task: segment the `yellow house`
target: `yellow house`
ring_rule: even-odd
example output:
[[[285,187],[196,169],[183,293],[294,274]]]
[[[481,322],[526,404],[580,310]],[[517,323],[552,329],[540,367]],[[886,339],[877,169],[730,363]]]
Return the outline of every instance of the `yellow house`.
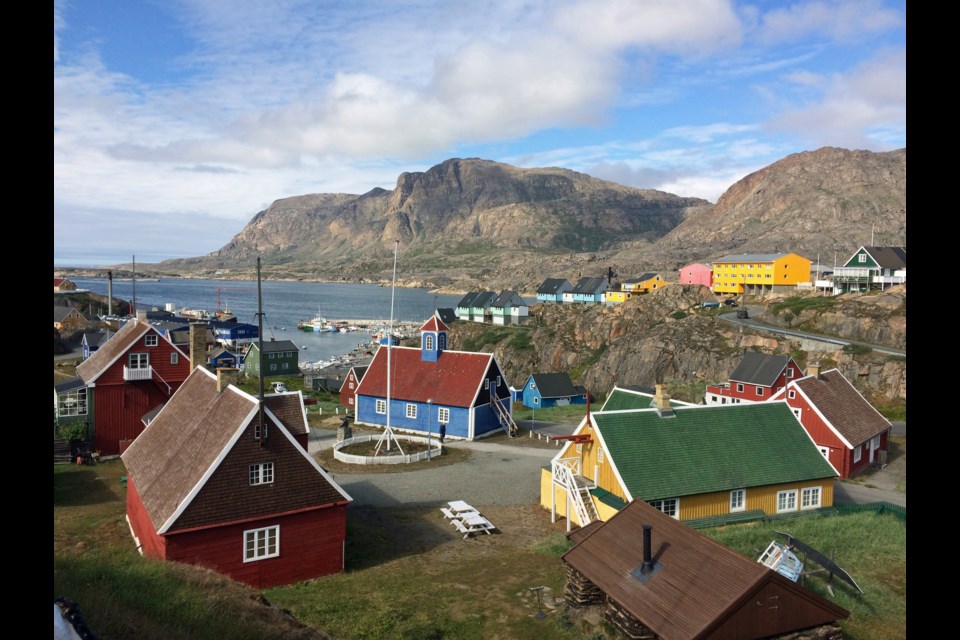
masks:
[[[725,256],[713,262],[713,293],[752,294],[761,294],[786,289],[795,289],[798,283],[810,283],[811,260],[793,253],[785,254],[745,254]]]
[[[54,305],[54,329],[64,331],[72,331],[77,329],[86,319],[78,311],[75,307],[58,306]]]
[[[643,274],[637,278],[624,281],[621,288],[626,291],[642,293],[648,293],[666,285],[665,280],[657,273],[650,272]]]
[[[631,298],[634,293],[621,289],[619,290],[609,290],[604,293],[604,302],[608,304],[620,304]]]
[[[748,519],[833,506],[833,481],[840,474],[825,460],[785,402],[713,406],[672,406],[659,387],[654,408],[649,408],[649,398],[636,400],[638,408],[595,412],[585,418],[551,463],[550,468],[541,470],[541,505],[555,517],[567,517],[568,531],[572,522],[582,526],[597,520],[605,521],[630,502],[639,498],[678,520],[715,519]]]

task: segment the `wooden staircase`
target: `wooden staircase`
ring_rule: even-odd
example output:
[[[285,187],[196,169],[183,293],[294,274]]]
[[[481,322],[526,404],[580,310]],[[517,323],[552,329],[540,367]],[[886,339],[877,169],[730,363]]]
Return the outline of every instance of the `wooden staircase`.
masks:
[[[570,497],[576,514],[578,523],[582,527],[600,518],[585,480],[580,476],[576,475],[570,467],[560,462],[555,462],[553,471],[554,481],[561,485]]]
[[[54,463],[68,463],[72,461],[71,448],[69,441],[62,438],[54,437]]]
[[[504,407],[501,399],[495,394],[491,394],[491,404],[499,414],[500,418],[500,424],[510,438],[515,437],[519,434],[519,428],[513,419],[509,411]]]

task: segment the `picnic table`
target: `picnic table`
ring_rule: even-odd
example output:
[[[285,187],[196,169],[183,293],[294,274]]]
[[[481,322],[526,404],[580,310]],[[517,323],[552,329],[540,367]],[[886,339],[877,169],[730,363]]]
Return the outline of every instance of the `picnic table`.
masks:
[[[496,528],[493,524],[485,518],[473,507],[464,501],[459,500],[448,502],[448,507],[441,507],[444,516],[450,519],[453,526],[460,532],[464,534],[463,537],[465,539],[474,533],[483,532],[489,535],[491,530]]]

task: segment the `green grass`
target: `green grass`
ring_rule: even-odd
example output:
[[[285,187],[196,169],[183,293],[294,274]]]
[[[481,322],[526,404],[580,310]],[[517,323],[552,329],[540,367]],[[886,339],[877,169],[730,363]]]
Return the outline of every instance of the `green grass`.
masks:
[[[844,353],[855,355],[865,355],[870,353],[873,351],[871,347],[862,344],[856,343],[852,343],[845,345],[842,349]]]
[[[803,297],[797,296],[793,296],[783,301],[772,304],[769,309],[774,316],[778,316],[782,311],[787,311],[794,316],[798,316],[805,311],[817,311],[819,312],[829,310],[837,304],[833,298],[822,296]]]
[[[568,423],[577,424],[586,415],[586,404],[574,404],[563,406],[556,406],[547,408],[533,409],[524,406],[520,403],[515,403],[513,410],[514,420],[534,420],[538,422]],[[592,410],[599,410],[602,402],[591,403]]]
[[[841,623],[844,638],[851,640],[892,640],[906,637],[906,523],[891,514],[876,514],[872,512],[861,512],[848,515],[806,518],[705,529],[703,533],[751,558],[757,558],[773,539],[786,542],[776,531],[789,533],[831,558],[851,575],[864,591],[862,595],[845,583],[835,579],[833,587],[835,597],[830,597],[826,589],[826,573],[818,573],[808,577],[804,585],[850,611],[850,617]],[[811,570],[819,568],[809,560],[805,569]]]

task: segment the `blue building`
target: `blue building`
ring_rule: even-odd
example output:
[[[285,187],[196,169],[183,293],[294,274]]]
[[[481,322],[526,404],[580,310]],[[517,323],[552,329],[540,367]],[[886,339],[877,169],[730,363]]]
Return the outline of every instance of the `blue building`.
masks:
[[[568,373],[545,373],[531,374],[521,391],[521,398],[524,406],[534,409],[573,404],[586,404],[587,392],[585,387],[574,385]]]
[[[540,302],[563,302],[563,294],[572,290],[573,286],[567,279],[547,278],[540,286],[537,290],[537,300]]]
[[[609,288],[609,283],[607,279],[602,277],[584,277],[579,280],[576,286],[569,291],[562,294],[562,302],[601,303],[604,301],[604,294]]]
[[[446,350],[448,327],[434,315],[420,327],[421,347],[380,348],[357,387],[355,411],[356,423],[379,426],[390,425],[394,430],[437,436],[443,424],[447,438],[471,440],[494,434],[499,431],[515,432],[509,386],[493,354]],[[387,386],[388,356],[390,376],[389,399]]]

